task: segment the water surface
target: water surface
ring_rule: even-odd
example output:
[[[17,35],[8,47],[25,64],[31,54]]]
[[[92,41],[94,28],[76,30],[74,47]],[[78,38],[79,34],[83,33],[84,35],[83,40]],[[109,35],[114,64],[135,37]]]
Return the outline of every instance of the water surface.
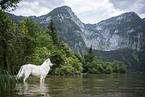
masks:
[[[39,79],[31,77],[29,78],[25,84],[23,84],[20,80],[16,85],[16,89],[13,94],[14,97],[21,97],[25,96],[36,97],[145,97],[145,75],[129,74],[110,74],[112,75],[106,74],[92,75],[88,74],[90,75],[72,76],[60,76],[62,77],[56,76],[47,76],[44,84],[40,84]]]

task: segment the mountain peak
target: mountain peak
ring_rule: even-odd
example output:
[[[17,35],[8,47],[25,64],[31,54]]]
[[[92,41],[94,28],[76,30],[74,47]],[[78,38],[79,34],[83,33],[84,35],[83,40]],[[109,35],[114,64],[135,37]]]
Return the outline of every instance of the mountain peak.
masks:
[[[72,9],[68,6],[60,6],[62,7],[58,7],[53,10],[53,11],[60,10],[70,10]]]
[[[134,20],[132,21],[141,20],[141,18],[136,14],[137,13],[130,11],[132,12],[127,12],[122,14],[118,16],[112,17],[108,19],[102,21],[98,23],[98,24],[106,22],[104,23],[109,22],[115,23],[114,22],[118,23],[118,21],[128,22]]]
[[[62,8],[67,9],[72,9],[68,6],[62,6],[57,8],[61,8],[64,9]]]
[[[60,6],[62,7],[58,7],[52,10],[49,14],[49,15],[53,14],[64,13],[66,14],[68,10],[71,10],[71,8],[67,6]]]
[[[120,15],[126,14],[135,15],[138,15],[133,11],[129,11],[131,12],[126,12]]]
[[[127,12],[120,15],[118,16],[125,16],[128,17],[126,16],[131,17],[139,17],[135,12],[131,11],[132,12]]]
[[[116,17],[119,19],[122,19],[129,20],[127,19],[132,20],[140,20],[141,19],[136,13],[131,11],[132,12],[127,12],[122,14]]]

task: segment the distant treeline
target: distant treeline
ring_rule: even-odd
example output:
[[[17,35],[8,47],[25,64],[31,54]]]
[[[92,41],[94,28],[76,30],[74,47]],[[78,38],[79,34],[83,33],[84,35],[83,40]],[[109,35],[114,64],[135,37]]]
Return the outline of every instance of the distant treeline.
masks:
[[[104,51],[94,50],[93,48],[93,53],[94,55],[99,57],[100,56],[101,56],[103,61],[108,61],[106,62],[110,61],[108,62],[114,62],[114,60],[121,61],[127,66],[127,71],[130,72],[145,72],[145,60],[144,62],[145,58],[145,51],[137,51],[132,49],[126,48],[121,48],[123,49],[119,49],[111,51]]]
[[[84,55],[84,60],[83,62],[84,66],[83,64],[84,72],[87,72],[95,74],[100,74],[104,73],[108,74],[115,73],[126,73],[127,71],[126,67],[123,62],[113,61],[115,62],[104,62],[102,61],[102,57],[98,58],[97,57],[93,55],[93,52],[92,47],[90,47],[88,53],[89,54]]]

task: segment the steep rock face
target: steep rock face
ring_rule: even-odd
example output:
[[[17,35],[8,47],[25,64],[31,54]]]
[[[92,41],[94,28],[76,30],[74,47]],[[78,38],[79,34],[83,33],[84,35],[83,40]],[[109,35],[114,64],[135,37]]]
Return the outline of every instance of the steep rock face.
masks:
[[[109,50],[113,50],[121,48],[128,48],[135,49],[139,51],[142,50],[145,43],[144,41],[145,37],[145,26],[143,21],[138,15],[133,12],[129,12],[116,17],[111,18],[100,22],[98,24],[92,25],[86,27],[86,31],[85,33],[89,32],[88,34],[89,38],[85,37],[84,38],[85,42],[88,48],[91,45],[92,45],[94,49],[109,51]],[[90,42],[91,44],[89,44]]]
[[[51,19],[53,19],[54,23],[58,33],[59,33],[60,38],[67,43],[72,50],[76,50],[80,52],[82,49],[80,48],[89,48],[92,44],[93,49],[100,50],[108,51],[111,50],[115,50],[121,48],[129,48],[134,49],[138,51],[143,50],[143,48],[145,44],[145,24],[144,20],[139,17],[136,13],[132,12],[125,13],[120,15],[116,17],[111,18],[100,22],[96,24],[86,24],[82,23],[72,11],[71,8],[70,8],[66,6],[62,6],[64,7],[60,7],[53,10],[48,14],[40,17],[39,21],[41,25],[45,28],[47,27]],[[83,53],[85,51],[84,49]]]
[[[84,24],[78,19],[76,15],[72,12],[71,8],[70,8],[66,6],[62,6],[64,7],[60,7],[53,10],[49,13],[46,15],[39,17],[38,18],[42,20],[39,21],[41,26],[45,29],[48,27],[51,19],[53,20],[55,28],[56,28],[56,33],[57,31],[60,38],[60,40],[61,40],[68,44],[69,48],[82,54],[85,53],[85,52],[87,48],[85,43],[81,35],[82,31],[83,27],[84,29]]]
[[[141,19],[136,13],[132,12],[125,13],[120,15],[116,17],[113,17],[109,19],[102,21],[96,24],[85,24],[80,21],[70,8],[66,6],[61,6],[63,7],[59,7],[53,10],[49,13],[45,15],[38,17],[32,16],[31,18],[37,22],[40,22],[40,26],[41,26],[45,29],[48,27],[51,19],[53,20],[55,28],[56,28],[56,32],[58,32],[60,39],[61,40],[68,44],[69,48],[73,50],[75,50],[83,54],[86,50],[88,48],[92,45],[93,49],[106,51],[119,49],[120,48],[127,48],[134,49],[138,51],[141,51],[145,49],[145,19]],[[14,17],[12,14],[10,17]],[[15,21],[15,18],[12,18],[12,20],[14,19]]]

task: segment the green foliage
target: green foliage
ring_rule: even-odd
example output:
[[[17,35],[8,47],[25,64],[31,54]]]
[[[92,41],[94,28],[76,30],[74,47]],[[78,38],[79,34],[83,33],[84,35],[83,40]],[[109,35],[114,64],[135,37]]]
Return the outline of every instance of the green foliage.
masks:
[[[65,71],[66,73],[67,74],[71,75],[74,74],[72,75],[76,74],[80,74],[83,70],[82,64],[74,55],[71,57],[65,58],[63,66],[62,64],[61,67],[62,75]]]
[[[13,40],[15,36],[15,32],[16,28],[17,27],[15,23],[14,23],[9,19],[10,18],[6,16],[5,13],[0,10],[0,28],[1,26],[0,33],[0,52],[1,50],[0,55],[0,60],[1,68],[7,69],[8,71],[9,67],[8,69],[8,65],[10,65],[10,63],[8,59],[10,59],[13,54],[13,44],[14,40]]]
[[[88,54],[84,55],[85,62],[92,62],[94,59],[93,51],[92,50],[92,46],[91,46],[88,51]]]
[[[49,31],[48,29],[46,33],[48,33],[51,37],[53,41],[54,45],[58,46],[58,35],[56,31],[55,33],[55,30],[54,25],[52,20],[51,19],[50,25],[48,27]]]
[[[64,58],[65,54],[64,56],[64,51],[60,50],[55,50],[51,52],[51,54],[50,58],[53,64],[54,64],[52,68],[53,70],[58,67],[60,67],[60,65],[64,62]]]
[[[1,97],[7,97],[7,94],[10,94],[11,91],[9,90],[15,87],[16,79],[15,81],[14,77],[10,77],[10,76],[9,72],[6,71],[0,68],[0,93]]]
[[[111,63],[112,62],[104,62],[103,63],[102,58],[101,56],[98,60],[97,57],[93,56],[91,48],[90,48],[88,52],[88,54],[84,55],[83,66],[84,71],[82,72],[87,72],[95,74],[99,74],[104,73],[108,74],[115,73],[126,73],[127,71],[126,67],[123,62],[121,62],[115,61]]]
[[[118,69],[119,73],[126,73],[127,71],[126,67],[124,66],[123,62],[119,62],[119,64]]]
[[[61,68],[55,68],[55,74],[60,75],[61,73]]]
[[[0,3],[0,8],[3,10],[9,11],[13,10],[17,7],[17,3],[18,3],[22,0],[1,0]],[[10,8],[13,8],[11,10],[7,10]]]
[[[31,19],[26,18],[26,19],[19,22],[19,24],[20,22],[19,27],[16,34],[17,38],[16,36],[16,43],[17,51],[21,52],[19,53],[19,57],[20,55],[22,59],[21,59],[19,64],[21,64],[22,66],[22,64],[30,62],[30,56],[35,52],[36,48],[39,44],[37,38],[40,38],[41,34],[44,33],[40,27],[39,28],[38,24],[34,24],[36,23],[30,18]]]
[[[114,51],[105,51],[93,50],[95,56],[102,56],[102,60],[105,61],[113,62],[113,64],[115,59],[117,62],[118,62],[122,61],[126,66],[125,68],[129,69],[126,71],[131,72],[135,72],[139,71],[140,72],[144,72],[145,70],[145,64],[144,66],[145,62],[144,64],[145,57],[144,53],[145,51],[137,51],[132,49],[126,48],[121,48],[123,49],[118,49]]]
[[[30,59],[32,62],[40,65],[41,64],[48,58],[48,56],[52,55],[51,54],[50,50],[49,50],[45,47],[43,47],[39,48],[41,47],[36,47],[36,49],[32,56],[33,57],[29,57],[32,59]]]
[[[112,68],[110,63],[108,63],[107,62],[106,67],[105,73],[107,74],[111,74],[113,72],[113,68]]]
[[[63,74],[64,76],[64,74],[68,75],[72,75],[74,71],[74,67],[71,66],[73,65],[68,64],[68,66],[66,65],[62,65],[61,68],[61,74]]]
[[[67,49],[67,45],[63,42],[60,42],[58,46],[58,49],[63,50],[68,58],[71,54],[71,50],[70,52],[68,47]]]
[[[8,74],[6,73],[7,74],[3,74],[3,72],[0,68],[0,95],[2,96],[6,96],[6,90],[9,83],[9,81],[10,79]]]

